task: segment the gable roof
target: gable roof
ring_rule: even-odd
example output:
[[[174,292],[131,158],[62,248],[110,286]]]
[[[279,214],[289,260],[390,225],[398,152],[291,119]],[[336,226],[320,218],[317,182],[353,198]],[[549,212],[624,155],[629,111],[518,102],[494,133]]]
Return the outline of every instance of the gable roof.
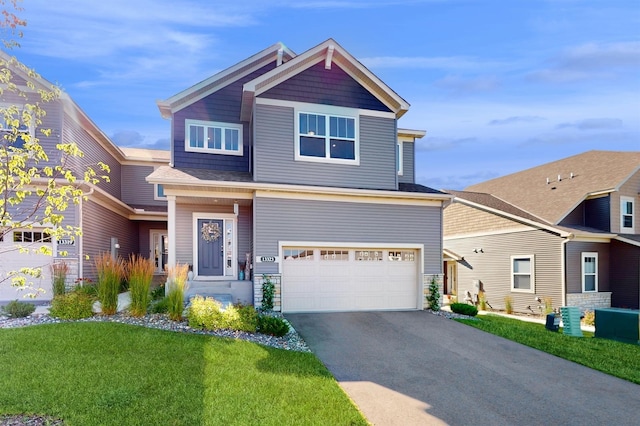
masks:
[[[329,39],[324,42],[312,48],[270,71],[244,84],[241,114],[241,121],[249,121],[255,97],[320,62],[324,62],[328,70],[334,63],[388,107],[398,118],[408,111],[409,103],[401,97],[357,60],[333,39]]]
[[[282,43],[278,42],[271,46],[232,66],[192,86],[165,100],[158,100],[157,104],[163,118],[170,118],[172,113],[180,110],[215,92],[237,80],[261,68],[271,62],[285,63],[297,55]]]
[[[469,186],[466,191],[487,193],[551,224],[558,224],[584,200],[590,198],[616,191],[634,174],[640,170],[640,152],[628,152],[598,151],[594,150],[481,183]]]

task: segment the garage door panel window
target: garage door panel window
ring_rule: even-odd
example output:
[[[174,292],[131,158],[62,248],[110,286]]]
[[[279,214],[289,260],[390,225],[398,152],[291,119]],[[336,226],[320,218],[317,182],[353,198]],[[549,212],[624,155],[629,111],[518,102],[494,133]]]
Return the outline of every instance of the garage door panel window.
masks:
[[[529,292],[533,293],[535,291],[534,287],[535,283],[534,276],[534,258],[531,254],[526,256],[511,256],[511,268],[512,286],[511,290],[517,292]]]
[[[356,261],[382,261],[384,256],[382,250],[356,250]]]
[[[320,255],[320,260],[333,260],[344,261],[349,260],[349,251],[345,250],[321,250]]]
[[[414,262],[415,260],[415,252],[411,251],[389,251],[389,261],[400,262],[400,261],[405,262]]]
[[[284,249],[284,256],[285,260],[290,261],[309,261],[313,260],[314,256],[314,251],[311,249]]]
[[[39,231],[15,231],[13,234],[13,241],[17,243],[22,243],[45,242],[51,242],[51,236]]]

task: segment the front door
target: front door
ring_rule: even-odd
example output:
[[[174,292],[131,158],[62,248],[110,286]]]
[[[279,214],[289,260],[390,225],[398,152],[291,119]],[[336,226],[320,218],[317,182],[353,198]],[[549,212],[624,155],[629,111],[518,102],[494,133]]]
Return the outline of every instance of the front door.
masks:
[[[198,266],[197,275],[202,276],[220,276],[224,275],[224,249],[223,220],[203,219],[198,219],[197,223],[198,227]]]

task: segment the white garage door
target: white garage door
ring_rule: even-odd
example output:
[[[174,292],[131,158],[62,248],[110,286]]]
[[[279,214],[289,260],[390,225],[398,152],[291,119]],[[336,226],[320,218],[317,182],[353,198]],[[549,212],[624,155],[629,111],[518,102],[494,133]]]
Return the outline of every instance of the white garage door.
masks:
[[[51,246],[50,238],[39,230],[34,229],[30,230],[15,230],[6,234],[0,244],[0,280],[4,279],[9,271],[17,271],[22,268],[27,267],[42,267],[42,277],[36,278],[27,275],[27,281],[32,282],[34,287],[44,289],[45,293],[39,292],[36,300],[48,300],[52,298],[51,291],[52,286],[50,270],[49,266],[52,262],[52,256],[48,255],[29,253],[21,253],[16,248],[17,244],[24,247],[37,248],[44,245]],[[0,281],[0,301],[7,301],[19,299],[23,299],[25,292],[19,291],[14,287],[12,287],[9,280]]]
[[[417,309],[419,303],[418,296],[418,251],[411,249],[382,249],[370,248],[364,249],[301,247],[285,247],[283,251],[282,280],[281,294],[283,312],[357,311],[372,310],[400,310]]]

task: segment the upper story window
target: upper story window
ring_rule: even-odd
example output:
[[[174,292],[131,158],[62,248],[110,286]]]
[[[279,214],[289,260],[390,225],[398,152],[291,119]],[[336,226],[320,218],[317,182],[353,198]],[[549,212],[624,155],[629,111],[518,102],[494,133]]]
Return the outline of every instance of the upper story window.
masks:
[[[185,140],[185,150],[195,152],[211,153],[231,155],[243,155],[243,133],[242,124],[212,122],[193,120],[185,120],[186,131]]]
[[[5,106],[4,104],[0,104],[0,138],[10,141],[10,145],[16,148],[23,148],[26,140],[33,136],[33,126],[27,125],[21,121],[22,117],[21,107],[12,106]]]
[[[357,118],[342,115],[324,114],[312,112],[298,112],[296,134],[296,160],[336,163],[359,165],[359,146],[357,134]]]
[[[403,141],[398,140],[400,141],[397,141],[396,150],[396,166],[397,174],[400,176],[404,175],[403,174],[403,153],[404,155],[403,148]]]
[[[583,292],[598,292],[598,252],[584,252],[581,254],[582,264],[582,288]]]
[[[620,227],[621,233],[635,233],[634,199],[630,197],[626,197],[622,196],[621,199],[621,222]]]
[[[528,292],[532,293],[535,292],[534,256],[530,255],[526,255],[524,256],[511,256],[511,284],[512,282],[511,290],[515,292]]]

